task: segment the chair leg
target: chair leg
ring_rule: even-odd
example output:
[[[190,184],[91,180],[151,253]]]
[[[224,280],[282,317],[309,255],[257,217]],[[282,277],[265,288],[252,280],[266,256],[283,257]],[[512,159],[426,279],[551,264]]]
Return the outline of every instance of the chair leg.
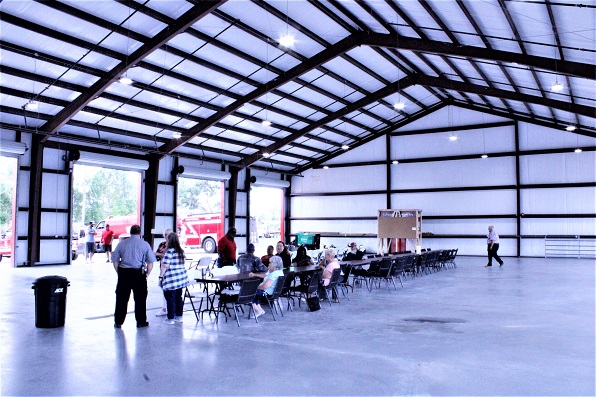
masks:
[[[276,321],[275,315],[274,313],[274,309],[271,304],[271,302],[268,298],[267,301],[270,308],[272,316],[273,316],[274,321]]]
[[[238,314],[238,313],[236,306],[238,305],[234,304],[233,303],[233,308],[235,313],[235,317],[237,322],[238,327],[240,327],[239,319]],[[227,317],[226,320],[227,322]]]
[[[277,304],[278,308],[279,306],[280,313],[282,316],[283,318],[284,316],[283,311],[279,301],[280,298],[279,298],[273,302],[275,303],[273,304]]]

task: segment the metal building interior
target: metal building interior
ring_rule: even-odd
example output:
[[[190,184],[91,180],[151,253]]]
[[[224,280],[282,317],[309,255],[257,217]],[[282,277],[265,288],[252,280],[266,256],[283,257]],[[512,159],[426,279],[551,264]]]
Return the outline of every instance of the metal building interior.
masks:
[[[3,307],[2,335],[10,340],[2,350],[2,394],[13,395],[192,395],[231,394],[360,395],[506,395],[594,395],[594,259],[543,259],[547,236],[590,242],[596,238],[596,2],[592,0],[269,0],[200,1],[196,0],[33,1],[5,0],[0,5],[0,155],[17,158],[12,268],[3,265],[4,305],[15,302],[31,278],[51,272],[66,272],[100,302],[91,316],[69,296],[69,315],[63,335],[31,331],[31,303]],[[460,249],[459,276],[443,272],[406,284],[402,317],[466,318],[471,300],[489,306],[485,292],[498,301],[498,311],[472,315],[490,324],[509,321],[514,306],[529,319],[493,335],[505,350],[484,346],[485,327],[468,330],[466,342],[457,340],[458,329],[415,328],[375,320],[392,316],[385,307],[378,315],[362,314],[369,306],[396,301],[401,291],[380,298],[357,290],[362,302],[348,301],[332,314],[316,313],[310,331],[300,329],[309,313],[265,324],[296,343],[267,342],[259,357],[267,360],[290,353],[309,365],[298,369],[285,363],[279,368],[295,372],[296,382],[286,382],[258,360],[236,368],[235,361],[254,352],[247,345],[260,342],[264,328],[253,324],[238,330],[208,322],[186,321],[180,332],[166,335],[181,344],[171,351],[164,347],[145,348],[143,344],[166,334],[157,325],[143,335],[106,333],[112,302],[93,280],[112,292],[112,273],[60,265],[70,264],[72,169],[79,162],[142,172],[142,227],[145,240],[157,245],[162,230],[176,224],[176,182],[186,170],[229,175],[224,184],[226,224],[237,226],[239,252],[248,244],[251,179],[285,182],[285,241],[300,231],[320,232],[324,244],[344,245],[354,239],[374,252],[377,210],[385,208],[422,208],[426,246]],[[516,269],[516,274],[480,273],[476,267],[484,254],[487,224],[494,224],[501,235],[503,254]],[[174,385],[150,383],[160,370],[160,356],[175,364],[208,367],[193,385],[191,369],[164,368]],[[244,378],[256,365],[266,380],[247,379],[245,389],[221,381],[221,368],[232,368]],[[352,381],[331,386],[314,366],[325,362]],[[91,353],[101,383],[88,372],[73,380],[66,375]],[[51,368],[33,361],[50,358],[53,346],[60,350],[59,383],[52,380]],[[346,337],[337,345],[328,341],[329,315]],[[82,329],[110,352],[104,354],[73,335]],[[372,323],[376,330],[396,337],[388,346],[379,338],[365,338]],[[543,352],[512,341],[537,339],[550,347]],[[362,345],[352,354],[343,345],[352,337]],[[32,339],[38,351],[27,359],[14,356],[29,350]],[[153,285],[150,305],[159,305],[159,290]],[[455,292],[463,294],[450,306],[442,306]],[[556,329],[577,333],[575,343]],[[71,295],[88,300],[72,283]],[[33,365],[39,378],[21,373]],[[447,290],[440,277],[461,287]],[[354,326],[344,323],[348,315],[359,317]],[[192,342],[211,350],[208,358]],[[473,281],[486,286],[486,291],[475,291]],[[428,349],[415,343],[423,337],[430,344]],[[112,368],[117,375],[117,383],[109,385]],[[523,280],[515,292],[505,286]],[[434,292],[441,300],[439,307],[430,297]],[[402,361],[387,355],[404,353]],[[490,354],[473,355],[486,347]],[[183,380],[175,385],[176,369]],[[319,352],[317,344],[330,342]]]

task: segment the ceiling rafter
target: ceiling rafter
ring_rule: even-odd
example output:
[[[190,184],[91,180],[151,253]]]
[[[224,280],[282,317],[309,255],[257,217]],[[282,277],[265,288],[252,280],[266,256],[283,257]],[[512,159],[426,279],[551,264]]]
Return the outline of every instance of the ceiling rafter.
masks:
[[[593,65],[570,61],[556,61],[550,58],[526,54],[517,53],[472,46],[461,45],[457,46],[449,43],[405,37],[400,35],[398,40],[397,34],[382,34],[372,32],[363,36],[362,45],[377,46],[388,48],[397,48],[397,42],[399,42],[399,48],[419,52],[456,56],[477,58],[486,60],[520,64],[575,77],[584,78],[592,80],[596,80],[596,70]]]
[[[565,61],[564,53],[561,47],[561,43],[560,39],[550,0],[545,0],[545,4],[553,32],[554,38],[558,48],[559,56],[560,60]],[[573,88],[570,79],[568,75],[564,75],[567,84],[566,86],[569,93],[569,98],[571,103],[575,103],[575,100],[573,92]],[[576,114],[575,117],[575,124],[580,124],[579,118]]]
[[[199,135],[207,128],[224,118],[232,112],[238,109],[243,105],[259,97],[305,73],[345,52],[354,47],[360,42],[359,36],[349,36],[344,39],[313,56],[309,60],[298,65],[281,75],[267,83],[263,84],[242,98],[230,104],[220,111],[209,117],[203,122],[185,132],[181,139],[169,143],[160,148],[161,152],[165,155],[170,153],[194,137]]]
[[[487,49],[491,50],[492,46],[490,42],[484,34],[481,29],[479,25],[468,9],[463,2],[463,0],[455,0],[460,8],[478,36],[480,38]],[[496,61],[499,68],[511,86],[516,92],[520,92],[519,88],[518,88],[508,71],[505,67],[502,62]],[[533,115],[532,109],[524,101],[524,105],[529,113]],[[502,101],[511,112],[512,110],[507,101],[503,99]]]
[[[53,134],[57,132],[62,126],[91,101],[131,67],[154,51],[172,38],[185,30],[197,21],[227,1],[228,0],[220,0],[205,3],[194,7],[181,16],[175,23],[165,28],[148,42],[144,44],[134,52],[124,61],[112,69],[91,86],[91,87],[72,101],[53,118],[42,126],[41,130]],[[42,139],[42,143],[49,138],[47,136]]]
[[[318,127],[334,120],[341,116],[348,114],[394,93],[397,89],[403,89],[415,84],[415,80],[411,77],[406,77],[382,88],[366,96],[337,111],[333,114],[325,117],[297,132],[278,141],[264,149],[263,152],[272,153],[286,145],[291,143],[293,140],[298,138]],[[246,167],[261,159],[263,153],[255,153],[237,164],[240,167]]]
[[[468,92],[480,95],[484,95],[507,99],[515,101],[526,102],[548,107],[572,112],[589,117],[594,117],[594,108],[590,106],[575,104],[543,97],[499,89],[451,80],[446,78],[422,75],[415,78],[416,84],[425,85]]]
[[[522,54],[527,55],[527,52],[523,43],[521,36],[518,31],[514,21],[504,1],[502,0],[497,0],[503,13],[504,14],[509,25],[520,48]],[[534,68],[530,66],[529,69],[534,79],[536,85],[540,91],[542,96],[546,98],[546,94],[543,89],[539,78]],[[549,111],[553,119],[556,119],[554,112],[550,107]]]

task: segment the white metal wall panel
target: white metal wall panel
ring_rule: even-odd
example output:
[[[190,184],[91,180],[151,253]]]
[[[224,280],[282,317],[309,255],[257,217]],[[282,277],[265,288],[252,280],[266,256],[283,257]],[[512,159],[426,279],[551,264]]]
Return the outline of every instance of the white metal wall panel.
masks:
[[[292,215],[303,217],[337,217],[352,216],[356,217],[363,216],[377,216],[377,210],[386,208],[385,194],[379,194],[376,195],[337,196],[299,197],[293,197],[291,201]]]
[[[70,196],[69,191],[69,186],[70,174],[54,174],[50,172],[44,172],[42,175],[42,185],[41,204],[42,208],[68,209],[69,207]]]
[[[297,220],[292,222],[291,234],[294,234],[298,232],[306,232],[348,234],[360,234],[377,233],[377,220],[351,220],[348,219],[344,220]]]
[[[520,150],[536,150],[540,149],[571,148],[575,148],[578,146],[594,146],[596,143],[596,139],[572,133],[562,130],[557,130],[526,123],[519,123],[518,128],[519,134]]]
[[[515,185],[515,157],[500,157],[496,158],[436,162],[396,164],[392,169],[392,189],[412,189],[458,187],[481,186]]]
[[[40,232],[41,236],[52,236],[56,237],[61,236],[69,236],[68,231],[68,213],[58,212],[42,212],[41,217]]]
[[[467,219],[425,219],[423,211],[422,226],[422,231],[432,233],[436,235],[448,235],[452,234],[461,235],[481,235],[488,234],[487,227],[492,224],[499,235],[516,235],[516,218],[503,218]],[[422,237],[425,239],[429,237]]]
[[[541,155],[524,156],[520,157],[520,178],[522,184],[570,183],[589,182],[596,182],[596,152],[589,152],[575,153],[565,153]]]
[[[422,210],[423,220],[425,215],[475,215],[498,214],[516,214],[516,195],[515,190],[491,190],[489,191],[469,191],[447,192],[418,193],[406,194],[392,194],[391,198],[392,208],[399,209],[417,208]]]
[[[159,164],[158,179],[161,181],[171,181],[172,179],[172,172],[174,165],[174,158],[170,156],[167,156],[160,160]]]
[[[61,158],[66,154],[66,150],[60,150],[48,148],[45,148],[44,151],[43,164],[43,168],[47,169],[58,170],[65,170],[65,161]]]
[[[528,235],[592,235],[596,234],[596,219],[592,218],[525,218],[521,224],[521,235]]]
[[[487,154],[501,152],[513,152],[515,149],[514,130],[513,126],[509,127],[503,127],[474,130],[461,131],[427,134],[422,134],[398,136],[392,138],[391,156],[393,160],[434,157],[466,155],[474,154],[479,156],[485,153]],[[455,141],[449,140],[450,135],[456,135],[459,139]]]
[[[157,236],[163,236],[163,231],[168,228],[174,229],[174,225],[176,225],[175,220],[173,216],[156,216],[154,230],[155,228],[155,232],[154,235]],[[163,241],[163,237],[161,240]]]
[[[305,193],[348,192],[361,191],[382,190],[386,189],[386,165],[376,165],[348,168],[332,168],[324,170],[308,170],[303,173],[304,177],[293,177],[291,182],[293,193]]]
[[[562,188],[540,189],[527,189],[521,190],[521,212],[531,214],[553,214],[596,213],[596,188],[592,187],[582,187],[580,188]]]
[[[68,262],[64,259],[69,257],[70,245],[65,245],[63,240],[41,240],[40,245],[40,263],[55,264],[67,263]]]
[[[520,250],[520,255],[523,257],[545,257],[545,243],[544,239],[523,239],[521,243]]]
[[[357,148],[328,161],[326,164],[330,165],[335,164],[339,164],[355,162],[386,160],[386,152],[385,137],[380,137]]]
[[[176,199],[174,196],[174,186],[168,185],[159,184],[157,188],[156,213],[173,213]]]
[[[18,171],[17,172],[17,182],[16,186],[17,192],[16,204],[17,208],[22,207],[26,208],[29,206],[30,188],[29,190],[30,182],[30,171],[24,170],[19,169],[19,167],[25,164],[20,158],[17,164]]]
[[[406,131],[417,130],[427,128],[432,128],[452,126],[463,125],[487,123],[510,121],[500,117],[460,108],[453,106],[448,106],[434,112],[430,115],[414,121],[398,131]]]

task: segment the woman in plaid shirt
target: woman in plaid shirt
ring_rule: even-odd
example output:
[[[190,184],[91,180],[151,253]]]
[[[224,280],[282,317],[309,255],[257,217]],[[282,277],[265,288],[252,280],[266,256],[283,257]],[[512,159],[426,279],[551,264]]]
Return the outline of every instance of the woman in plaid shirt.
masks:
[[[183,306],[182,291],[189,283],[188,278],[184,264],[184,252],[180,245],[178,236],[174,233],[170,233],[167,238],[167,249],[161,263],[160,282],[167,304],[167,317],[164,321],[165,324],[173,324],[182,322]]]

